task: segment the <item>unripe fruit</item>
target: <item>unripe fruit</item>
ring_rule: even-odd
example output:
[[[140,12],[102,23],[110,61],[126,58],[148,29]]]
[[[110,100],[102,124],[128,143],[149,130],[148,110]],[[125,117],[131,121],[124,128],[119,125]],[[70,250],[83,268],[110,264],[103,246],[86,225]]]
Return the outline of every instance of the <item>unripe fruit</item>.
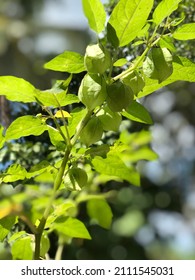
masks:
[[[111,111],[116,112],[120,112],[124,109],[128,107],[133,100],[134,95],[133,92],[130,87],[126,86],[125,84],[120,81],[118,81],[108,86],[107,87],[107,104]]]
[[[153,48],[146,59],[143,64],[143,71],[146,76],[152,79],[157,79],[159,82],[160,83],[165,80],[171,75],[173,71],[172,60],[172,56],[168,49],[164,48]]]
[[[123,83],[130,87],[132,90],[134,94],[135,95],[136,95],[144,88],[145,84],[143,77],[136,71],[132,72],[134,73],[131,73],[124,78],[122,79]]]
[[[86,125],[82,131],[80,135],[80,139],[82,143],[83,143],[87,146],[89,146],[94,143],[100,140],[102,136],[103,132],[103,128],[101,123],[99,119],[96,117],[92,117]]]
[[[88,109],[89,110],[93,110],[96,106],[100,106],[104,101],[106,97],[106,84],[104,79],[102,76],[94,74],[92,75],[86,74],[81,83],[80,88],[79,86],[78,96],[80,100]]]
[[[103,128],[103,130],[108,131],[113,131],[117,132],[121,123],[122,119],[122,117],[120,113],[111,111],[108,107],[109,106],[104,106],[103,109],[100,110],[97,115],[98,119],[101,121]]]
[[[98,73],[103,74],[110,66],[111,62],[111,58],[109,52],[104,47],[99,44],[95,44],[93,45],[89,45],[86,49],[86,51],[84,59],[84,63],[88,72],[91,73],[97,74]]]
[[[79,190],[86,186],[88,179],[87,173],[82,169],[77,167],[70,168],[67,174],[67,178],[65,180],[65,185],[67,188],[75,190]]]

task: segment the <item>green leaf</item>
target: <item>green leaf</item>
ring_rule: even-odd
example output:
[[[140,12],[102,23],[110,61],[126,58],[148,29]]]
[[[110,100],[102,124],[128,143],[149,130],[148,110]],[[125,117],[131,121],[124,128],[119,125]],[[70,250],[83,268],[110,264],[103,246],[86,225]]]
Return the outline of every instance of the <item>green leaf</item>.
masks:
[[[32,240],[32,236],[28,235],[26,235],[16,240],[11,247],[12,256],[14,260],[32,260],[33,258],[33,251]]]
[[[174,11],[178,8],[178,4],[183,0],[164,0],[160,2],[156,8],[153,14],[153,21],[154,21],[156,25],[158,25],[167,17]]]
[[[108,153],[110,149],[109,150],[109,145],[107,144],[102,144],[102,145],[95,147],[93,147],[89,149],[86,151],[85,155],[90,155],[93,159],[96,155],[97,156],[105,157],[107,153]]]
[[[53,90],[48,90],[44,91],[37,91],[35,96],[36,100],[40,105],[45,106],[50,106],[54,108],[59,108],[59,104],[61,106],[66,106],[74,103],[78,103],[79,101],[78,97],[76,95],[72,94],[67,94],[67,91],[54,92]]]
[[[184,57],[174,57],[173,62],[173,72],[171,76],[164,81],[160,83],[156,80],[148,79],[150,78],[145,77],[145,86],[143,90],[138,94],[138,98],[148,95],[157,90],[165,86],[174,82],[179,81],[195,82],[195,74],[194,76],[195,70],[195,63]]]
[[[16,218],[13,216],[7,216],[7,217],[0,219],[0,242],[2,242],[8,234],[10,231],[12,227],[16,222]]]
[[[57,56],[45,64],[44,63],[44,68],[49,69],[55,71],[65,72],[72,73],[79,73],[85,71],[84,60],[84,56],[78,53],[69,51],[65,51],[65,52]]]
[[[92,161],[93,167],[94,165],[95,170],[101,174],[112,176],[110,177],[113,178],[113,176],[114,176],[123,180],[125,180],[137,186],[141,185],[140,184],[140,180],[139,175],[134,169],[131,165],[131,167],[127,167],[121,159],[116,155],[108,155],[107,158],[104,159],[98,156],[93,159]]]
[[[122,59],[118,59],[118,60],[114,62],[113,66],[118,67],[124,66],[127,62],[128,62],[126,58],[120,58]]]
[[[175,26],[179,25],[183,20],[184,22],[185,16],[185,14],[183,14],[182,17],[178,18],[174,18],[170,23],[170,25],[175,27]]]
[[[27,172],[25,168],[18,164],[14,164],[10,166],[7,170],[3,179],[3,182],[7,183],[10,182],[14,182],[19,180],[23,180],[26,176]]]
[[[190,40],[195,39],[195,23],[187,23],[189,24],[185,24],[177,28],[177,29],[173,34],[173,38],[177,39],[178,40]]]
[[[73,74],[70,74],[67,79],[63,80],[56,80],[56,81],[52,88],[55,89],[60,89],[58,88],[65,90],[66,90],[69,85],[70,84],[72,80]]]
[[[61,216],[70,216],[70,213],[77,213],[77,211],[76,204],[71,200],[65,200],[63,204],[62,202],[61,204],[54,207],[54,210],[49,216],[46,223],[45,228],[50,228],[55,220]]]
[[[65,140],[62,136],[58,130],[48,125],[48,131],[51,143],[58,149],[56,150],[63,150],[64,152],[65,148]],[[65,134],[65,129],[63,125],[61,128],[61,129],[64,134]]]
[[[57,118],[63,118],[61,119],[66,118],[70,118],[71,117],[69,113],[66,111],[62,110],[58,110],[55,114],[54,117]]]
[[[92,199],[87,202],[87,212],[89,216],[92,220],[92,223],[96,223],[98,224],[102,227],[106,229],[109,229],[111,225],[113,215],[110,207],[106,201],[107,200],[101,199]]]
[[[6,140],[11,140],[16,139],[27,136],[31,135],[35,135],[36,136],[41,135],[44,131],[48,129],[46,124],[39,118],[34,116],[26,115],[28,116],[23,116],[18,118],[14,121],[11,124],[8,128],[5,136]]]
[[[75,218],[67,217],[62,217],[64,216],[57,218],[52,225],[51,229],[53,230],[57,230],[60,233],[73,238],[78,238],[91,239],[91,238],[88,231],[83,223],[79,220]]]
[[[5,95],[8,100],[12,101],[23,102],[23,103],[34,102],[36,101],[34,95],[36,91],[36,90],[33,85],[21,78],[10,76],[1,76],[0,79],[0,95]]]
[[[176,49],[173,43],[173,38],[165,35],[166,36],[162,36],[159,42],[159,44],[161,48],[166,48],[172,52],[176,52]]]
[[[19,239],[28,235],[27,234],[25,231],[18,231],[20,232],[16,232],[8,239],[8,243],[10,244],[14,244],[12,243]]]
[[[84,187],[86,187],[88,181],[88,177],[86,171],[80,168],[76,167],[71,167],[73,168],[69,168],[68,173],[66,175],[64,179],[65,188],[72,191],[79,191]]]
[[[54,167],[51,167],[49,162],[45,160],[44,160],[35,165],[31,167],[29,171],[27,172],[26,176],[27,178],[31,178],[33,177],[41,174],[47,170],[51,169],[52,168]]]
[[[134,121],[148,124],[152,124],[153,122],[150,115],[143,105],[135,101],[133,101],[129,107],[124,111],[123,110],[122,115],[129,119]]]
[[[127,132],[129,131],[124,130],[120,135],[120,141],[124,144],[128,145],[128,148],[129,146],[131,150],[131,147],[137,147],[145,145],[151,143],[152,137],[151,132],[149,131],[141,130],[143,131],[132,133]]]
[[[57,170],[53,168],[53,169],[47,171],[47,170],[41,173],[40,175],[36,176],[34,180],[36,181],[34,182],[45,183],[53,183],[56,177],[57,171]]]
[[[104,9],[104,7],[100,0],[82,0],[82,2],[84,13],[87,19],[88,19],[88,23],[91,29],[98,33],[102,32],[104,30],[106,19],[106,13]]]
[[[74,109],[73,109],[70,115],[71,115],[71,118],[68,119],[68,124],[69,122],[68,128],[70,138],[71,137],[75,134],[76,130],[77,127],[82,119],[83,119],[87,112],[87,110],[82,108],[76,108]]]
[[[142,28],[145,24],[151,10],[153,6],[153,0],[120,0],[114,9],[109,20],[108,31],[110,33],[111,33],[110,37],[114,35],[115,31],[116,33],[116,37],[118,38],[118,43],[121,47],[126,45],[136,38]],[[115,44],[116,42],[117,40],[115,40]]]
[[[125,213],[122,217],[116,220],[113,225],[113,230],[115,234],[120,236],[127,237],[133,236],[144,223],[144,217],[141,211],[135,210],[133,210],[130,212]]]
[[[156,153],[149,148],[150,147],[144,146],[146,147],[141,147],[138,149],[133,149],[128,151],[124,153],[121,153],[120,158],[124,161],[130,162],[134,163],[139,161],[142,160],[152,161],[158,159],[158,157]]]
[[[40,256],[44,258],[46,253],[47,253],[50,247],[50,241],[48,237],[44,232],[41,239],[40,250]]]

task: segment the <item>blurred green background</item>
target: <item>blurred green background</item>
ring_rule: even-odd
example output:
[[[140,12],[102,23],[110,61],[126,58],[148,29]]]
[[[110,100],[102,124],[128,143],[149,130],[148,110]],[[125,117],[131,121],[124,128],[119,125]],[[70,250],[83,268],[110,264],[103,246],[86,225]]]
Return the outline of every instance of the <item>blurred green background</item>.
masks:
[[[153,136],[152,147],[160,157],[156,162],[140,162],[138,167],[142,175],[142,185],[139,189],[126,183],[115,183],[104,185],[105,189],[115,188],[118,192],[116,198],[110,202],[114,215],[113,225],[110,231],[105,230],[97,226],[88,225],[93,241],[82,241],[74,240],[72,245],[65,247],[63,259],[195,259],[195,107],[195,84],[178,82],[153,93],[150,97],[145,97],[142,101],[151,114],[155,124],[149,128]],[[24,78],[40,89],[50,88],[52,79],[64,79],[66,74],[43,70],[42,64],[65,50],[77,51],[83,54],[88,43],[92,41],[94,34],[88,30],[87,21],[83,14],[81,0],[1,0],[0,5],[0,75],[13,75]],[[22,146],[10,144],[7,149],[0,152],[0,169],[7,165],[12,161],[17,160],[20,153],[22,164],[29,165],[44,158],[45,148],[48,139],[41,137],[37,143],[35,138]],[[0,102],[0,121],[6,127],[15,117],[36,109],[33,104],[28,106],[11,104],[1,97]],[[179,13],[187,13],[186,21],[194,22],[195,8],[193,1],[186,0],[181,8]],[[194,61],[195,57],[195,42],[189,42],[180,46],[178,52],[187,56]],[[8,253],[1,243],[0,246],[0,259],[6,258]],[[144,127],[135,123],[130,126],[131,131],[139,131]],[[74,83],[71,84],[72,92],[77,91],[79,80],[74,79]],[[84,205],[79,216],[88,223]],[[6,189],[0,188],[0,198],[6,193]],[[109,9],[116,1],[110,1]],[[54,247],[49,251],[52,257]],[[53,239],[55,245],[55,235]]]

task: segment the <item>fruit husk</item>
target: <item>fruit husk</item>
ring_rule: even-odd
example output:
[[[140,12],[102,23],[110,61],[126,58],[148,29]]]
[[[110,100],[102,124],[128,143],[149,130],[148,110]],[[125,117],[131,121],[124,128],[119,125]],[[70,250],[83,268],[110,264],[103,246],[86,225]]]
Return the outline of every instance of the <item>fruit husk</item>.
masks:
[[[164,48],[156,47],[152,49],[148,56],[145,60],[143,64],[143,71],[146,76],[152,79],[157,79],[159,82],[160,83],[167,79],[172,73],[173,71],[172,60],[172,56],[169,50],[166,48]]]
[[[121,111],[129,106],[133,100],[134,96],[133,92],[130,87],[119,81],[116,82],[107,86],[107,97],[106,99],[108,106],[109,107],[111,111],[116,112],[121,112]]]
[[[104,79],[101,75],[91,74],[93,75],[86,74],[83,79],[79,88],[78,95],[78,96],[80,100],[88,109],[88,110],[92,110],[96,107],[101,105],[104,101],[106,98],[106,84]]]
[[[97,117],[95,117],[95,116],[91,118],[82,131],[80,135],[80,138],[81,142],[87,146],[91,146],[90,145],[95,143],[101,139],[103,133],[103,129],[102,125],[100,121]]]
[[[121,123],[122,119],[122,117],[120,113],[118,112],[114,112],[110,110],[108,106],[104,106],[98,113],[97,116],[100,121],[101,121],[102,125],[104,131],[112,131],[117,132]]]
[[[98,74],[96,73],[102,74],[110,67],[111,63],[111,59],[110,54],[102,45],[98,44],[93,44],[95,45],[89,45],[86,49],[86,51],[84,59],[84,63],[86,68],[89,73]]]

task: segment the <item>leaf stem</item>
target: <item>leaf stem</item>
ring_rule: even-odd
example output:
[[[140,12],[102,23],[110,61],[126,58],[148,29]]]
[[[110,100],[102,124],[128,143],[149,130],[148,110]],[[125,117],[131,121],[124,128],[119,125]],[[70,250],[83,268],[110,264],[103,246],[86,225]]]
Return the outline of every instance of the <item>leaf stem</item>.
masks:
[[[70,141],[69,131],[68,130],[65,119],[62,108],[55,94],[53,94],[55,99],[56,99],[56,101],[58,104],[58,106],[62,115],[62,118],[66,133],[67,141],[67,145],[70,145],[71,144]]]
[[[56,127],[64,140],[67,145],[67,140],[63,132],[62,131],[60,126],[52,112],[47,108],[45,109],[49,115],[53,120],[56,126]]]
[[[151,43],[149,42],[146,48],[143,52],[141,56],[137,59],[137,61],[126,70],[123,71],[123,72],[116,76],[112,78],[112,82],[114,82],[120,79],[125,77],[129,74],[131,73],[136,69],[137,69],[144,58],[145,56],[148,52],[160,39],[160,37],[158,37],[155,41]]]
[[[50,198],[46,208],[41,219],[38,228],[37,226],[37,231],[35,234],[35,250],[34,259],[36,260],[40,259],[40,253],[41,239],[44,229],[46,222],[51,210],[53,202],[54,201],[58,190],[62,182],[62,180],[64,173],[66,165],[68,161],[71,150],[71,147],[67,146],[63,160],[60,168],[55,179],[54,183],[53,192]]]

